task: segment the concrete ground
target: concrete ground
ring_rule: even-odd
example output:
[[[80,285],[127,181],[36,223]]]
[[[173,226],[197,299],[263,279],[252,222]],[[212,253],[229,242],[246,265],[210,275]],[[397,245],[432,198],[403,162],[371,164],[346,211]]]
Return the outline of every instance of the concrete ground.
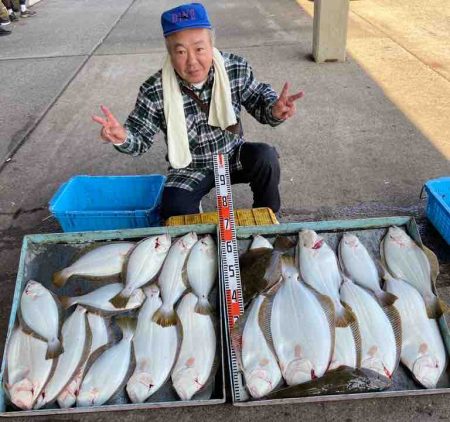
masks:
[[[244,126],[248,140],[269,142],[278,148],[282,165],[282,221],[290,221],[405,214],[417,216],[426,243],[439,254],[442,276],[438,284],[445,294],[449,289],[450,260],[448,247],[424,219],[424,201],[418,197],[425,180],[449,174],[450,84],[448,8],[444,0],[430,2],[373,0],[352,1],[349,25],[349,59],[344,63],[315,64],[310,58],[312,38],[312,3],[306,0],[259,0],[215,2],[205,1],[216,30],[218,48],[245,56],[253,66],[257,78],[271,83],[278,91],[287,79],[295,89],[304,89],[305,97],[299,102],[297,116],[275,129],[262,126],[245,115]],[[126,0],[93,1],[43,0],[34,7],[38,14],[35,18],[13,24],[13,34],[0,40],[0,157],[5,161],[0,172],[0,253],[2,289],[0,327],[2,345],[5,337],[22,238],[24,234],[60,231],[58,224],[50,216],[46,205],[60,184],[76,174],[131,174],[164,173],[166,168],[164,143],[157,140],[150,152],[138,158],[123,156],[99,141],[97,126],[90,121],[90,114],[98,112],[98,104],[107,104],[122,121],[133,106],[140,83],[160,67],[165,52],[159,22],[160,13],[180,1]],[[427,397],[236,409],[229,404],[212,408],[153,410],[150,415],[155,420],[241,419],[332,420],[444,420],[450,417],[448,401],[444,394]],[[248,187],[238,186],[233,188],[235,207],[251,207]],[[136,411],[113,414],[117,420],[144,420],[150,413]],[[108,420],[112,414],[83,415],[82,420]],[[204,203],[206,210],[213,210],[212,195]]]

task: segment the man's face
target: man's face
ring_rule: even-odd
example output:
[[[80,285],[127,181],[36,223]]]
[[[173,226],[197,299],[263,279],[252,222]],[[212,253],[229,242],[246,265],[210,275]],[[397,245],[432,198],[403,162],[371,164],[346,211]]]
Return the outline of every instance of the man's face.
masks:
[[[199,28],[181,31],[173,34],[167,37],[167,43],[173,67],[181,78],[191,84],[201,82],[205,80],[212,65],[213,48],[209,29]]]

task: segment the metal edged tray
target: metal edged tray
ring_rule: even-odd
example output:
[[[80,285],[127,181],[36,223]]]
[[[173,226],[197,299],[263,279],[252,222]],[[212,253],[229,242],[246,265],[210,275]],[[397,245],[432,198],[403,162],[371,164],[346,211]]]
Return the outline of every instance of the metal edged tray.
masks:
[[[213,405],[224,403],[226,399],[225,386],[225,371],[224,367],[222,318],[221,293],[218,283],[211,296],[211,301],[217,303],[217,319],[218,340],[219,366],[213,383],[210,397],[204,397],[200,394],[191,401],[180,401],[168,382],[146,402],[137,404],[128,403],[124,390],[116,396],[107,404],[99,406],[62,409],[58,407],[46,408],[35,410],[18,410],[9,403],[3,387],[3,378],[6,362],[6,352],[13,328],[17,322],[19,304],[24,285],[31,279],[35,279],[47,287],[51,286],[51,276],[53,272],[58,270],[69,264],[71,258],[79,251],[81,247],[94,242],[125,240],[137,240],[150,236],[165,233],[170,234],[172,238],[178,237],[193,231],[199,234],[212,234],[215,238],[216,232],[216,225],[193,225],[189,226],[167,227],[72,233],[42,234],[24,236],[20,259],[4,351],[0,377],[0,417],[39,416],[65,414],[76,414],[106,411],[119,411],[175,407]],[[67,285],[57,291],[58,295],[78,295],[88,284],[80,279],[68,281]]]
[[[386,232],[387,228],[394,225],[403,227],[418,244],[422,245],[419,232],[414,217],[393,217],[312,222],[291,223],[267,226],[237,227],[236,234],[239,251],[241,253],[247,250],[251,242],[252,236],[260,234],[272,241],[277,235],[297,236],[298,232],[303,229],[311,229],[320,233],[335,251],[338,243],[343,232],[351,231],[358,236],[375,258],[379,259],[379,242]],[[240,379],[239,386],[235,389],[233,385],[233,372],[229,374],[232,387],[232,403],[236,406],[254,406],[297,403],[334,401],[406,396],[414,396],[450,393],[450,362],[448,361],[447,368],[440,380],[437,389],[425,389],[419,386],[412,378],[407,369],[400,364],[393,378],[393,385],[385,391],[360,393],[324,395],[304,397],[266,400],[251,400],[245,388],[242,373],[238,374]],[[447,360],[450,354],[450,333],[445,317],[441,316],[438,323],[447,352]],[[232,368],[230,359],[231,353],[231,345],[227,326],[225,330],[229,367]],[[226,313],[226,305],[223,300],[223,312]],[[435,293],[437,287],[433,286]]]

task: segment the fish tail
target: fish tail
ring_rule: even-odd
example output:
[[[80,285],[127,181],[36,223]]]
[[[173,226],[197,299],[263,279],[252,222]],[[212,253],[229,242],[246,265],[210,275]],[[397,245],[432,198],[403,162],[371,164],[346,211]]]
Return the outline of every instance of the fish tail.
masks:
[[[439,306],[441,311],[442,311],[442,314],[450,313],[450,308],[449,304],[448,304],[444,301],[440,299],[438,299]]]
[[[63,347],[59,339],[58,338],[54,338],[48,342],[48,346],[45,359],[47,360],[56,358],[58,356],[64,351]]]
[[[204,315],[208,315],[212,314],[212,307],[207,298],[199,298],[199,299],[195,307],[195,312]]]
[[[336,327],[346,327],[348,326],[355,321],[356,321],[356,317],[352,310],[348,307],[344,306],[340,306],[336,311]]]
[[[123,337],[132,338],[134,335],[136,329],[137,323],[137,322],[136,318],[133,318],[128,316],[126,317],[121,317],[116,319],[116,321],[117,325],[121,328],[123,335]]]
[[[66,309],[70,308],[75,302],[74,303],[74,298],[67,296],[61,296],[60,295],[59,300],[63,308]]]
[[[375,292],[375,295],[382,307],[385,307],[393,305],[394,303],[398,298],[398,297],[391,293],[380,290],[381,291]]]
[[[173,326],[177,325],[177,316],[173,307],[165,307],[163,304],[154,314],[152,318],[153,321],[159,325],[163,327]]]
[[[125,291],[122,291],[119,293],[110,300],[110,302],[114,307],[119,308],[125,308],[128,302],[129,298],[124,292]]]
[[[445,313],[450,312],[450,308],[448,304],[434,295],[431,295],[424,297],[427,313],[428,318],[433,319],[437,319],[441,317]]]
[[[70,275],[66,269],[63,269],[63,270],[56,272],[53,274],[52,281],[55,286],[59,288],[64,286],[64,285],[70,276]]]

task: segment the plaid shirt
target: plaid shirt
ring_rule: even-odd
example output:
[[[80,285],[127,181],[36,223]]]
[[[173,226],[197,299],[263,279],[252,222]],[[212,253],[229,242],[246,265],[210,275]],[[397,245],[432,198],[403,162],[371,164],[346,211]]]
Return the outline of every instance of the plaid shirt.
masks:
[[[169,167],[166,186],[186,189],[192,191],[196,184],[202,180],[208,172],[213,171],[213,156],[218,153],[229,154],[230,172],[242,169],[239,159],[239,146],[245,141],[242,137],[216,127],[208,126],[208,117],[188,95],[182,93],[187,127],[188,138],[192,161],[186,168],[176,169]],[[127,138],[123,144],[114,147],[121,152],[137,156],[147,151],[153,143],[153,136],[162,129],[167,143],[167,126],[164,114],[162,80],[162,70],[152,76],[141,86],[135,107],[127,119],[124,125],[127,131]],[[258,82],[254,77],[252,69],[245,59],[233,54],[222,53],[226,70],[229,76],[232,98],[232,104],[239,123],[242,104],[248,112],[261,123],[275,126],[283,122],[272,116],[272,107],[278,97],[275,91],[267,84]],[[212,66],[209,72],[206,82],[201,89],[197,89],[178,77],[180,85],[183,84],[195,92],[203,102],[210,103],[214,76],[214,67]]]

